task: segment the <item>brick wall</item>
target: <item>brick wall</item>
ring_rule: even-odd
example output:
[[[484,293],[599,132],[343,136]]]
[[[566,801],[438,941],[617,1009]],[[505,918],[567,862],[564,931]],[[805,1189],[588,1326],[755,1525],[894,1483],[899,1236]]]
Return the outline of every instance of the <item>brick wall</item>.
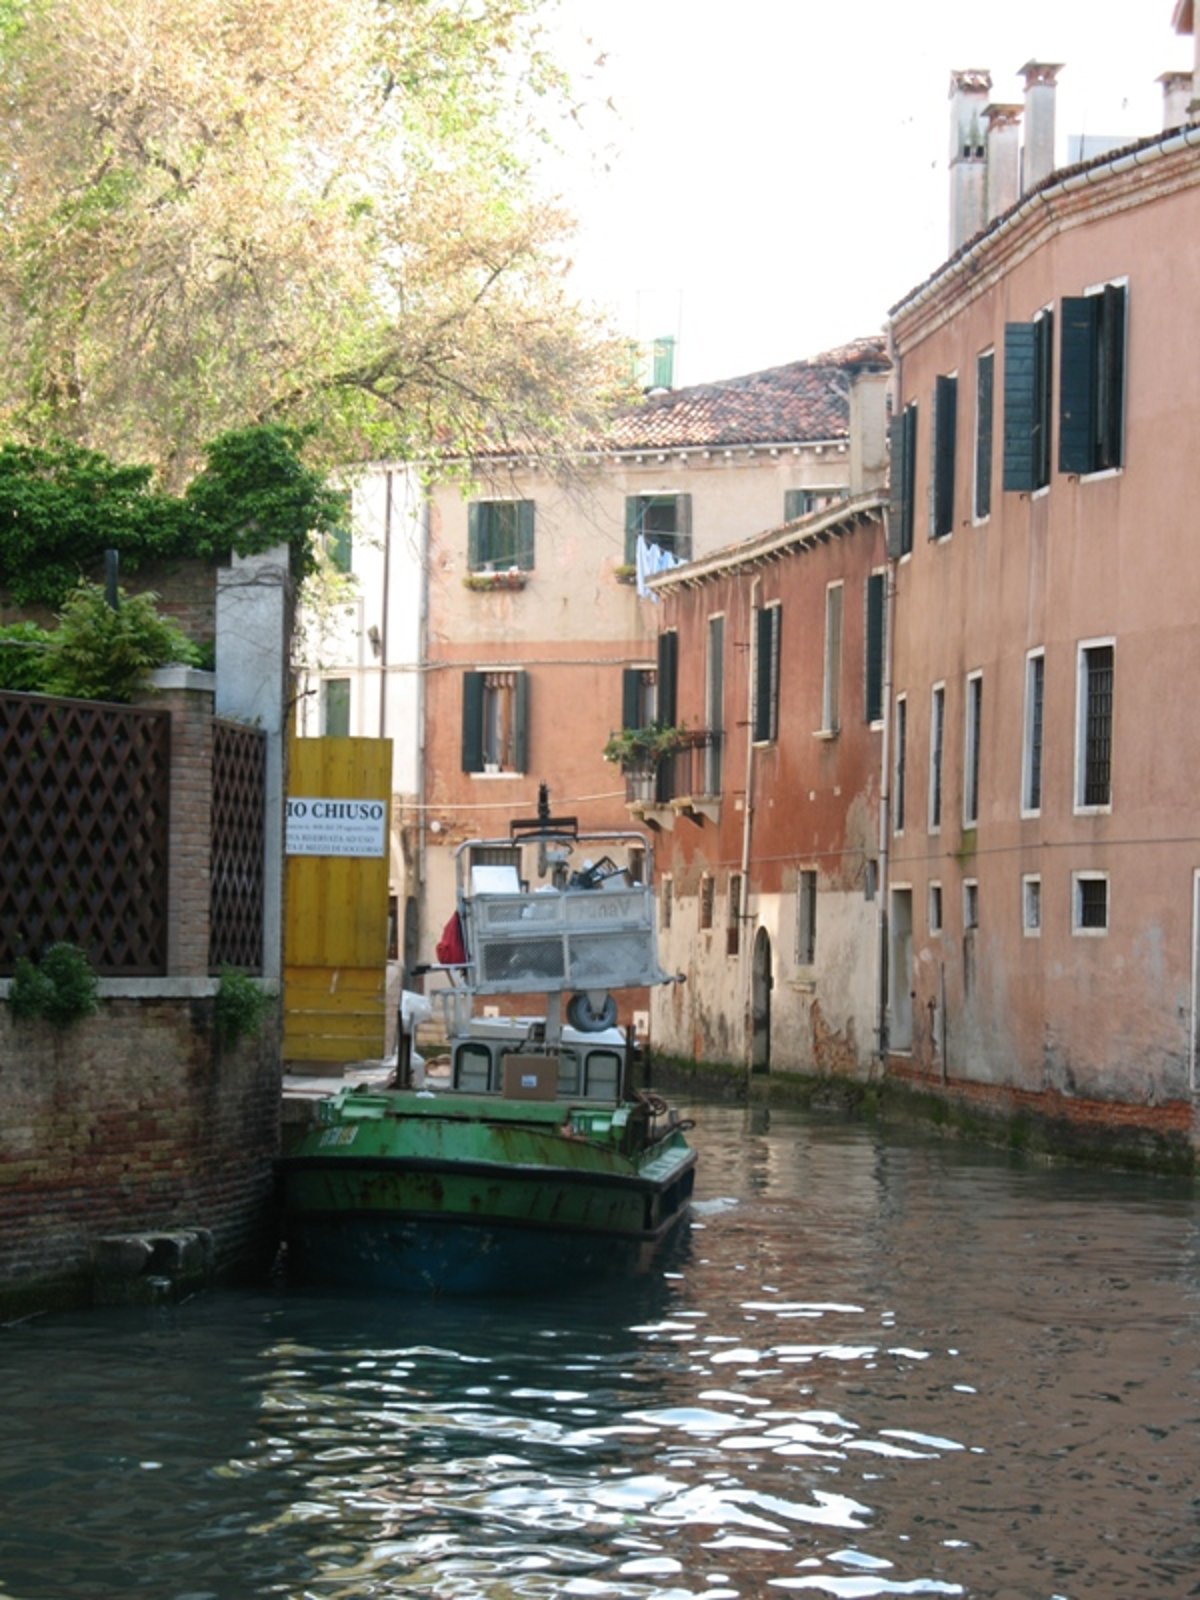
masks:
[[[272,1161],[278,1147],[280,1092],[277,1018],[262,1033],[222,1055],[212,1040],[212,998],[104,998],[101,1013],[61,1033],[42,1022],[14,1022],[5,1005],[0,1010],[0,1307],[87,1301],[91,1241],[103,1233],[211,1228],[218,1270],[264,1269],[273,1248]]]

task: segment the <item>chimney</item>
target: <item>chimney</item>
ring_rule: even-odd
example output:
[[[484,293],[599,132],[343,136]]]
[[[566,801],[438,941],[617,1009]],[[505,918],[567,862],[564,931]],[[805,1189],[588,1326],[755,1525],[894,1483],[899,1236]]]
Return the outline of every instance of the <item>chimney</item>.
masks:
[[[1193,37],[1194,67],[1192,86],[1187,108],[1189,118],[1195,120],[1200,109],[1200,31],[1196,27],[1194,0],[1176,0],[1172,20],[1172,25],[1177,35]]]
[[[1055,169],[1055,106],[1057,73],[1062,69],[1062,64],[1049,64],[1030,61],[1020,70],[1025,80],[1025,143],[1023,157],[1022,192],[1029,192]]]
[[[950,143],[950,229],[949,242],[951,255],[984,227],[986,218],[985,196],[986,153],[985,149],[984,112],[992,82],[990,72],[970,69],[952,72],[950,86],[951,118]]]
[[[1016,203],[1020,195],[1020,160],[1019,139],[1022,110],[1021,105],[992,103],[986,109],[987,129],[986,184],[986,217],[989,224]]]
[[[1163,87],[1163,131],[1187,125],[1191,119],[1191,105],[1193,94],[1193,73],[1183,71],[1169,71],[1161,75],[1157,80]]]

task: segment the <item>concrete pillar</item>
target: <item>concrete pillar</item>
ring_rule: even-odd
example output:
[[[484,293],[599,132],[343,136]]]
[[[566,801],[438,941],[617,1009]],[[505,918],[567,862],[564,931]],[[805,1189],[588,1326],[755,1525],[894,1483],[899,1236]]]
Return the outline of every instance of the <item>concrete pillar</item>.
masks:
[[[251,557],[232,556],[229,567],[219,569],[216,608],[217,658],[216,715],[257,725],[266,733],[266,781],[263,942],[263,978],[278,981],[282,972],[283,830],[290,632],[293,597],[287,549],[282,547]]]
[[[949,162],[950,194],[949,251],[953,254],[984,227],[986,219],[986,159],[984,113],[992,83],[990,72],[978,69],[952,71],[949,95],[951,105]]]
[[[1020,129],[1022,110],[1021,105],[992,103],[986,108],[987,130],[986,215],[989,224],[1016,203],[1020,195]]]
[[[1052,173],[1056,167],[1055,127],[1056,81],[1063,64],[1052,64],[1029,61],[1020,70],[1025,82],[1025,142],[1023,158],[1022,191],[1027,193]]]

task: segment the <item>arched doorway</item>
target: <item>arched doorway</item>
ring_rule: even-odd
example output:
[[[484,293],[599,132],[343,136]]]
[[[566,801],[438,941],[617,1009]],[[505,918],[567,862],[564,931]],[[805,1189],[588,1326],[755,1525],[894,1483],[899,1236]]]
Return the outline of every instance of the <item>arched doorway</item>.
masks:
[[[751,1071],[767,1073],[770,1069],[771,998],[773,984],[771,942],[766,929],[761,927],[756,931],[752,962],[751,1029]]]

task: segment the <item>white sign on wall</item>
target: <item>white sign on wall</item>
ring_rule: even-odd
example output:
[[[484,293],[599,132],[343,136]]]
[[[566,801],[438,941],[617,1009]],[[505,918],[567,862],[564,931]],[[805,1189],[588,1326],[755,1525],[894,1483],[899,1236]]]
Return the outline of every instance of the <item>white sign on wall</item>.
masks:
[[[386,849],[387,802],[382,800],[320,797],[291,797],[286,802],[286,854],[300,856],[383,857]]]

